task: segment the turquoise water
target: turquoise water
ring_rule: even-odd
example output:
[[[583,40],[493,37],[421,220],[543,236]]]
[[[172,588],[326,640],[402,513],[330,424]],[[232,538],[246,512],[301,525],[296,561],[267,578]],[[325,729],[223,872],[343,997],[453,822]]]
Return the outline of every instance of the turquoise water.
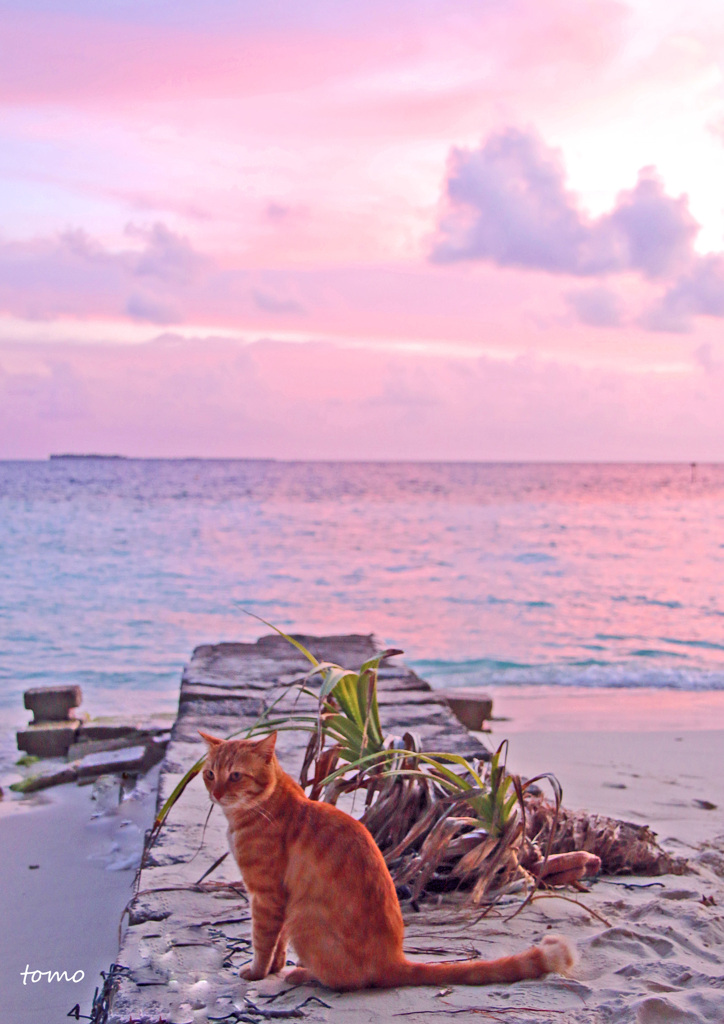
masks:
[[[433,682],[677,687],[724,689],[724,465],[587,465],[288,463],[267,461],[64,460],[0,463],[0,712],[6,721],[24,720],[21,692],[29,686],[60,682],[80,682],[90,711],[173,709],[182,667],[196,644],[254,639],[266,629],[242,613],[243,607],[294,632],[374,632],[382,641],[405,649],[407,660]]]

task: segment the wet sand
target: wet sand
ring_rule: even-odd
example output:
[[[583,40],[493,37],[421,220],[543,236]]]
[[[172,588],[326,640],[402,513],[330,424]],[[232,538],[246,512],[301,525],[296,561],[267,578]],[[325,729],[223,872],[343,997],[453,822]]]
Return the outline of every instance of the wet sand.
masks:
[[[101,794],[91,786],[64,785],[21,801],[3,800],[0,821],[2,927],[0,931],[0,1018],[4,1024],[52,1024],[62,1021],[77,1003],[82,1013],[89,1014],[95,988],[102,985],[101,969],[106,971],[117,955],[119,919],[130,896],[143,833],[155,803],[151,793],[143,800],[127,800],[119,806],[115,793]],[[22,978],[27,966],[32,971],[64,971],[77,981],[49,980],[47,974],[33,983],[31,972]]]

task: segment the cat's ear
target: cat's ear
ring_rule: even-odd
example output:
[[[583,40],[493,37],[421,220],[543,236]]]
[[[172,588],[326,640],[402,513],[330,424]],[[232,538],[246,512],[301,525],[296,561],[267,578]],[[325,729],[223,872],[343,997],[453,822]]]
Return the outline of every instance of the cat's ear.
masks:
[[[277,736],[277,732],[273,732],[255,744],[255,752],[264,758],[268,762],[270,762],[274,754],[275,747]]]
[[[206,743],[209,749],[212,750],[223,742],[223,740],[206,733],[201,730],[198,730],[199,734]]]

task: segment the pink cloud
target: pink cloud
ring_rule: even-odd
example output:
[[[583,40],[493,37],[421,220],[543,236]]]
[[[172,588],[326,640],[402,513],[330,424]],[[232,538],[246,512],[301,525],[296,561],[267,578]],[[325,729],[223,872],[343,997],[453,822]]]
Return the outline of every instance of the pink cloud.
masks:
[[[692,330],[694,316],[724,318],[724,254],[716,253],[705,256],[697,256],[660,299],[654,302],[642,318],[644,326],[652,330],[668,331],[685,333]]]
[[[697,317],[724,318],[717,294],[721,262],[717,256],[701,257],[686,252],[688,214],[680,202],[661,195],[653,180],[653,212],[632,193],[624,193],[616,210],[625,209],[625,198],[631,195],[636,231],[652,231],[658,217],[668,231],[670,241],[652,250],[609,246],[604,251],[618,270],[628,270],[615,290],[608,282],[581,290],[571,289],[582,253],[596,251],[585,239],[598,228],[580,219],[564,193],[563,213],[572,217],[572,233],[552,230],[535,206],[519,219],[517,231],[500,232],[504,250],[482,249],[479,237],[468,246],[472,254],[445,266],[426,264],[354,266],[315,266],[293,269],[223,266],[163,224],[127,230],[128,246],[111,250],[82,231],[70,231],[51,239],[0,244],[0,314],[31,321],[67,321],[64,337],[73,337],[73,320],[95,319],[107,322],[103,337],[114,337],[114,326],[126,322],[213,327],[247,337],[283,329],[299,332],[308,339],[335,336],[373,345],[388,341],[474,347],[513,354],[531,349],[560,354],[600,343],[600,336],[571,331],[565,310],[572,310],[582,325],[625,331],[624,346],[635,345],[644,363],[651,360],[643,341],[647,332],[692,330]],[[648,257],[658,260],[654,268],[676,265],[681,250],[685,256],[683,270],[662,283],[650,279]],[[569,271],[559,286],[551,287],[550,267]],[[516,258],[523,268],[495,266]],[[494,217],[507,217],[503,204],[496,205]],[[637,278],[630,272],[633,263],[641,270]],[[494,252],[495,258],[483,259],[482,252]]]
[[[185,341],[169,336],[141,346],[1,346],[0,351],[0,457],[43,457],[51,451],[108,451],[143,456],[183,456],[396,459],[716,459],[724,422],[721,400],[722,368],[710,352],[694,354],[688,371],[661,376],[584,369],[565,362],[530,357],[506,361],[353,350],[329,344],[303,345],[263,342],[247,346],[212,338]]]
[[[109,250],[82,230],[68,231],[54,238],[22,242],[0,243],[0,309],[5,313],[33,319],[46,319],[64,315],[113,317],[124,315],[156,322],[172,322],[181,318],[178,310],[166,321],[160,313],[162,309],[174,310],[181,305],[186,289],[202,281],[211,264],[207,258],[195,251],[186,239],[170,231],[165,225],[158,223],[148,228],[130,228],[127,234],[141,243],[139,247],[115,251]],[[145,317],[143,309],[155,311]]]
[[[245,0],[210,11],[187,0],[138,5],[72,0],[57,5],[16,0],[7,19],[0,97],[6,116],[2,152],[8,188],[0,247],[0,313],[19,320],[34,345],[1,349],[0,414],[7,452],[102,446],[145,454],[306,454],[369,457],[553,457],[619,457],[627,428],[638,452],[673,453],[713,435],[720,424],[710,398],[721,361],[722,253],[701,256],[693,250],[697,231],[682,184],[672,190],[654,170],[634,174],[652,155],[626,169],[622,142],[615,171],[594,185],[611,197],[605,212],[589,215],[550,139],[563,144],[570,159],[590,141],[589,122],[622,115],[663,86],[669,69],[661,45],[640,81],[636,53],[652,47],[628,36],[636,16],[613,0],[537,0],[332,3],[265,5]],[[108,324],[105,339],[177,325],[204,340],[172,338],[135,347],[40,344],[44,323],[56,324],[55,337],[73,337],[74,323],[86,319]],[[689,39],[677,47],[676,80],[690,84],[700,72]],[[678,449],[672,426],[676,403],[691,416]],[[433,237],[450,146],[447,205]],[[149,225],[122,230],[136,210],[149,211]],[[247,347],[209,336],[216,331],[258,341]],[[501,123],[540,125],[543,135],[500,128]],[[309,343],[290,346],[269,340],[284,331]],[[706,396],[697,409],[692,381]],[[434,243],[438,264],[425,259]]]
[[[566,298],[581,323],[596,327],[619,327],[623,321],[623,311],[621,299],[612,289],[603,285],[595,285],[589,288],[574,290],[567,293]]]
[[[447,182],[448,209],[440,223],[432,258],[438,261],[489,260],[501,266],[520,266],[579,276],[634,270],[653,278],[669,275],[693,260],[693,243],[699,228],[689,211],[687,197],[669,198],[653,167],[642,170],[635,188],[620,193],[612,211],[593,220],[581,211],[575,195],[566,188],[565,170],[559,153],[549,147],[533,133],[509,128],[492,134],[478,150],[452,150]]]
[[[327,34],[311,30],[262,27],[249,32],[210,18],[203,27],[179,28],[172,17],[154,24],[47,11],[40,14],[18,12],[4,26],[4,57],[0,71],[0,102],[8,104],[52,103],[91,107],[109,103],[172,100],[202,95],[222,97],[259,94],[293,85],[299,89],[327,80],[329,76],[347,71],[351,65],[378,63],[370,35],[341,35],[331,47]]]
[[[567,188],[565,168],[560,153],[545,144],[534,132],[508,128],[494,133],[476,150],[453,148],[449,159],[446,198],[431,253],[432,261],[444,264],[480,262],[574,277],[598,277],[602,282],[614,275],[635,275],[664,286],[637,316],[632,309],[626,316],[621,298],[605,283],[564,295],[583,325],[615,328],[629,325],[634,318],[645,330],[678,333],[692,331],[695,317],[724,318],[724,253],[701,256],[693,249],[700,226],[689,211],[688,196],[670,197],[654,167],[642,168],[634,188],[620,191],[611,210],[595,218],[582,211],[577,196]]]
[[[17,103],[44,102],[92,106],[112,100],[177,99],[185,95],[234,96],[305,87],[366,70],[372,72],[449,52],[453,58],[486,50],[496,56],[497,65],[517,73],[570,63],[589,69],[608,60],[621,41],[621,23],[626,8],[612,0],[595,0],[583,6],[575,0],[556,0],[543,6],[530,0],[483,6],[476,2],[431,5],[374,3],[362,5],[306,4],[304,19],[293,11],[258,17],[243,9],[209,12],[207,17],[189,17],[174,5],[158,5],[154,15],[79,5],[36,13],[19,5],[4,25],[4,58],[0,73],[0,101]]]
[[[453,274],[426,266],[316,267],[285,270],[224,267],[194,250],[187,240],[160,224],[130,233],[138,248],[110,249],[80,231],[25,243],[0,243],[0,310],[14,316],[48,319],[64,316],[144,319],[154,323],[163,322],[163,310],[168,310],[169,321],[212,324],[227,328],[256,329],[282,321],[284,326],[350,335],[468,339],[479,337],[482,316],[489,325],[503,319],[490,302],[490,296],[518,305],[516,284],[490,280],[495,273]]]
[[[443,160],[451,140],[475,138],[499,122],[502,109],[535,117],[543,94],[557,101],[574,80],[579,94],[582,64],[589,82],[614,59],[620,47],[621,6],[608,0],[560,0],[544,5],[527,0],[494,4],[388,4],[372,1],[364,5],[307,4],[302,19],[289,4],[284,12],[242,3],[200,16],[191,5],[111,6],[72,2],[36,14],[19,3],[7,24],[6,59],[0,69],[0,98],[11,117],[7,152],[23,157],[18,172],[28,184],[41,168],[47,190],[61,193],[47,215],[51,222],[64,208],[62,191],[69,193],[70,209],[88,210],[74,224],[122,223],[132,210],[153,209],[223,262],[225,254],[255,265],[408,259],[417,254],[430,222]],[[271,201],[278,208],[306,209],[310,216],[272,220],[259,216]]]

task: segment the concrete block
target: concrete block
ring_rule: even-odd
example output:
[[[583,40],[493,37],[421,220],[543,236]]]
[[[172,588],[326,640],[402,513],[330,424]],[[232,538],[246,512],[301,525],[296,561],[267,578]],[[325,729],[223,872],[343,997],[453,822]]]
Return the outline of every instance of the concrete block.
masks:
[[[80,721],[72,720],[53,721],[36,724],[31,724],[23,730],[17,731],[17,743],[18,749],[39,757],[62,757],[66,755],[75,738],[80,725]]]
[[[146,747],[141,745],[119,750],[89,754],[82,758],[78,763],[78,780],[89,779],[104,774],[120,772],[139,772],[145,771]]]
[[[68,686],[51,686],[32,688],[24,692],[24,707],[34,713],[33,723],[61,721],[68,720],[71,709],[80,705],[82,698],[81,688],[75,684]]]
[[[478,731],[484,728],[484,723],[492,718],[493,706],[492,698],[483,692],[472,687],[462,687],[437,691],[440,696],[444,697],[458,721],[468,729],[474,731]]]

